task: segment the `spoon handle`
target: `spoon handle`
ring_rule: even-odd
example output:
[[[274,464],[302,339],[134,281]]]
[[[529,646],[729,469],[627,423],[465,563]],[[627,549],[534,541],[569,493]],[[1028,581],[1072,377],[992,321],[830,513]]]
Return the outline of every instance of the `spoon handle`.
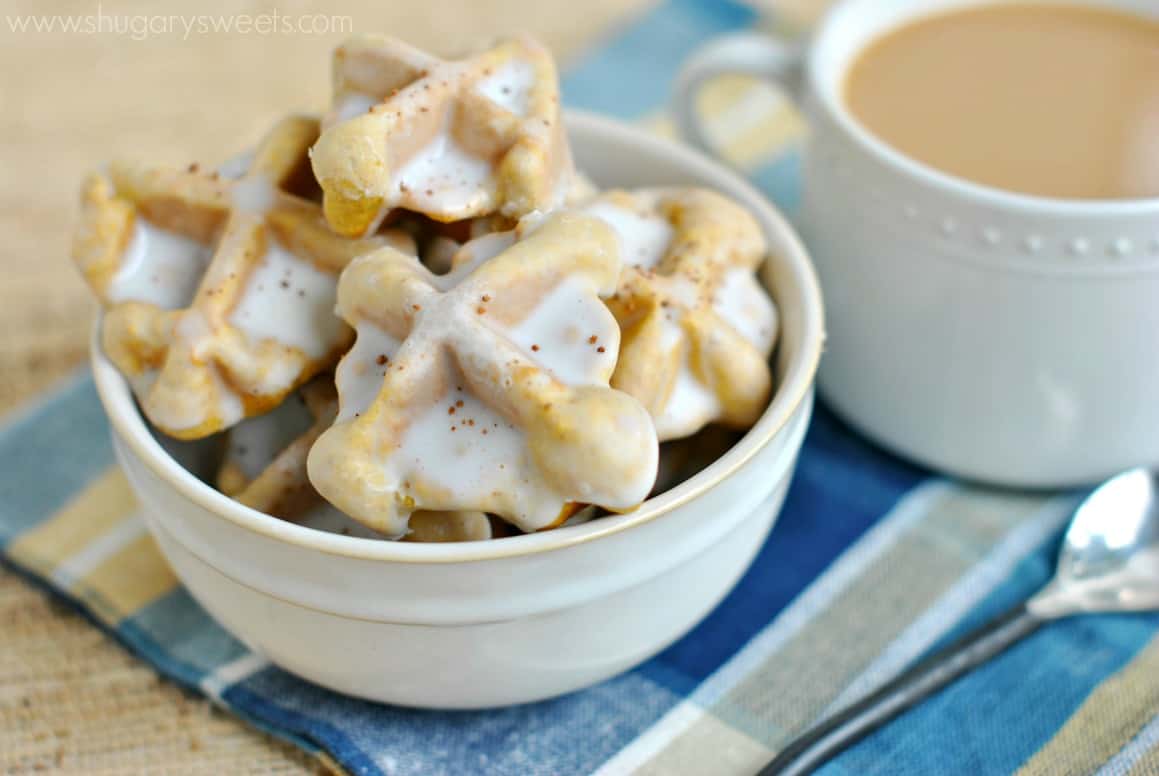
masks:
[[[1022,603],[1004,615],[972,632],[913,666],[868,696],[830,717],[819,722],[790,744],[759,772],[758,776],[793,776],[810,773],[826,761],[972,669],[993,657],[1040,627],[1043,621]]]

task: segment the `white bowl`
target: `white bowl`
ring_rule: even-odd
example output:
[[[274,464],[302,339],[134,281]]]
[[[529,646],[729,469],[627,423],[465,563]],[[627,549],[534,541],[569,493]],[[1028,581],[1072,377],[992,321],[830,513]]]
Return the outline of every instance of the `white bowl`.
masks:
[[[194,597],[228,630],[281,668],[336,691],[379,701],[430,708],[478,708],[534,701],[585,687],[637,665],[687,632],[731,590],[762,544],[780,508],[811,412],[813,382],[823,340],[822,306],[815,275],[798,237],[763,197],[736,175],[690,150],[613,121],[572,113],[567,119],[578,164],[602,186],[692,184],[713,187],[744,203],[760,220],[772,247],[763,275],[779,306],[784,331],[775,358],[777,391],[768,409],[744,439],[707,469],[628,514],[603,518],[582,525],[488,542],[430,545],[382,542],[325,533],[272,518],[230,500],[196,478],[164,450],[140,416],[126,382],[94,345],[92,363],[99,394],[112,424],[115,449],[159,546]]]

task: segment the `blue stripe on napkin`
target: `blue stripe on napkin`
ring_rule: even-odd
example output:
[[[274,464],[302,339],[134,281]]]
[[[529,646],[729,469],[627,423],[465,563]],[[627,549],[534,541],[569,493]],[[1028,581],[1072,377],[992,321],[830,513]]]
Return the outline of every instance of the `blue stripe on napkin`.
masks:
[[[58,509],[79,490],[106,469],[112,455],[106,420],[91,380],[82,379],[70,382],[49,397],[48,404],[33,411],[18,414],[0,429],[0,502],[4,506],[3,518],[0,522],[0,549],[16,534],[40,522]]]
[[[651,112],[667,103],[671,79],[689,53],[701,44],[718,35],[748,26],[756,19],[752,8],[727,0],[670,0],[611,37],[597,51],[572,67],[562,78],[562,91],[565,104],[571,107],[592,110],[624,118],[636,118]]]
[[[928,475],[894,458],[880,454],[869,443],[856,437],[824,407],[816,408],[786,501],[774,530],[776,539],[767,543],[733,593],[698,627],[642,670],[685,693],[709,675],[763,627],[831,563],[836,556]]]

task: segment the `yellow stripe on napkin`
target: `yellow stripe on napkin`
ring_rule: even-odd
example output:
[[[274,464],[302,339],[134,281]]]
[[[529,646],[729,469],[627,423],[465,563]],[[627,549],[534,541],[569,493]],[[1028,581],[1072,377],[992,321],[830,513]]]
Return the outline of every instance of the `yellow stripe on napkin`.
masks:
[[[177,580],[149,536],[137,510],[137,503],[120,468],[113,466],[77,494],[52,517],[14,539],[7,549],[10,557],[23,567],[50,580],[56,586],[72,594],[91,607],[102,621],[112,625],[172,590],[177,584]]]
[[[804,136],[805,124],[796,111],[782,94],[750,77],[742,76],[722,76],[709,84],[703,89],[698,101],[698,107],[706,122],[706,130],[730,162],[742,167],[750,167],[775,156],[789,144]]]
[[[704,118],[706,131],[722,155],[734,165],[749,171],[774,158],[788,146],[800,140],[805,135],[806,125],[792,104],[782,95],[750,78],[742,76],[723,76],[706,85],[700,95],[698,109]],[[679,139],[679,133],[667,110],[647,116],[637,122],[642,128],[668,139]]]
[[[75,555],[128,518],[136,509],[136,501],[119,467],[113,466],[78,493],[52,517],[15,538],[6,550],[15,561],[31,571],[46,577],[52,577],[55,569],[70,557]]]
[[[1126,667],[1102,682],[1049,741],[1019,770],[1019,776],[1048,776],[1061,773],[1094,773],[1124,748],[1156,714],[1159,703],[1159,692],[1155,685],[1155,677],[1159,675],[1159,637],[1155,637]]]
[[[77,590],[93,607],[103,620],[113,623],[133,614],[177,587],[178,581],[150,535],[143,531],[106,558],[87,575],[77,583]]]

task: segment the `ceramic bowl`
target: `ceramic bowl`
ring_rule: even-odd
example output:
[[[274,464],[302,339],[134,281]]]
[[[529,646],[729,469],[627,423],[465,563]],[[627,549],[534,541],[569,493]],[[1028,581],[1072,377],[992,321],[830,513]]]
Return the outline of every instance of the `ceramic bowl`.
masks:
[[[429,545],[375,541],[322,532],[275,519],[234,502],[202,482],[167,452],[140,416],[126,382],[95,346],[91,357],[96,383],[113,430],[115,448],[157,543],[193,596],[230,632],[283,669],[341,693],[413,707],[480,708],[535,701],[585,687],[639,664],[687,632],[729,592],[761,547],[780,509],[811,412],[814,379],[823,339],[821,298],[813,270],[798,237],[762,196],[737,176],[693,151],[607,119],[571,113],[568,123],[578,165],[602,186],[695,185],[713,187],[744,203],[759,219],[772,247],[762,275],[778,304],[784,330],[774,358],[778,389],[766,412],[741,441],[709,467],[630,513],[557,530],[485,542]]]

